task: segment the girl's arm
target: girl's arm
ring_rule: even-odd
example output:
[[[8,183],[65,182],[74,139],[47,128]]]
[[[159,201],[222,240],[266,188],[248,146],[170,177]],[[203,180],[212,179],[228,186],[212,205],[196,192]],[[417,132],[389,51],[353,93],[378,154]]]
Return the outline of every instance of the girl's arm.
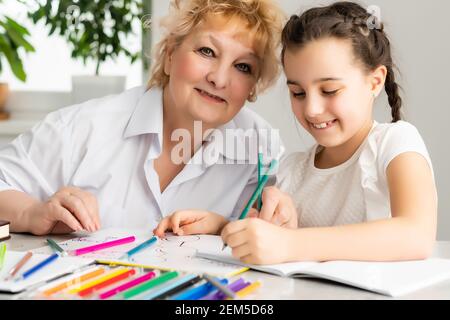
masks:
[[[398,156],[391,161],[386,171],[390,196],[390,202],[392,218],[351,225],[319,228],[306,228],[294,230],[289,235],[291,243],[299,244],[292,247],[290,260],[313,260],[317,261],[336,260],[365,260],[382,261],[420,259],[427,258],[431,254],[436,235],[437,215],[437,195],[430,167],[424,157],[417,153],[407,152]]]

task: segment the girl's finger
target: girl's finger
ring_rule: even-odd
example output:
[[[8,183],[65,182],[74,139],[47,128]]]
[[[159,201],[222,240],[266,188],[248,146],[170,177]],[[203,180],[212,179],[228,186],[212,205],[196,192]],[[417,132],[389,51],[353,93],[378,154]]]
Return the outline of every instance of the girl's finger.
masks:
[[[169,217],[164,217],[166,218],[162,219],[158,225],[154,230],[154,234],[160,238],[163,238],[165,235],[165,231],[169,229],[169,223],[170,225]]]
[[[226,226],[222,229],[221,236],[224,242],[226,243],[227,238],[232,234],[241,231],[245,230],[247,223],[248,219],[243,219],[241,220],[233,221],[225,225]]]
[[[251,254],[251,250],[250,246],[246,243],[237,247],[232,248],[232,254],[234,258],[239,259],[248,255]]]
[[[264,189],[262,196],[262,205],[259,216],[260,219],[268,221],[271,221],[273,215],[278,205],[279,201],[279,195],[277,191],[277,189],[270,187]]]

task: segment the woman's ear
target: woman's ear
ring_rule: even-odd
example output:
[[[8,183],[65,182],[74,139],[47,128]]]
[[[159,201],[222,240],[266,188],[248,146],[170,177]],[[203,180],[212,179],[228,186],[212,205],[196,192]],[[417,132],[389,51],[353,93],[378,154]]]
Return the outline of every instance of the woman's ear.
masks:
[[[167,45],[167,51],[165,56],[164,65],[164,73],[168,76],[170,76],[170,71],[172,62],[172,58],[175,46],[174,45],[171,41]]]
[[[383,90],[387,74],[387,70],[386,66],[382,65],[379,66],[371,72],[371,86],[372,96],[377,97],[382,90]]]

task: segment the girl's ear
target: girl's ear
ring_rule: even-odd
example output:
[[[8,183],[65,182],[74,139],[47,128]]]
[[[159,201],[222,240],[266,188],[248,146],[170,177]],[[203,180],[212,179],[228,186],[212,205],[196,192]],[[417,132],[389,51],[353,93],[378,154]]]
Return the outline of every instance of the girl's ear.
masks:
[[[387,74],[387,70],[386,66],[382,65],[381,65],[374,69],[371,73],[371,90],[374,97],[377,97],[382,90],[383,90]]]

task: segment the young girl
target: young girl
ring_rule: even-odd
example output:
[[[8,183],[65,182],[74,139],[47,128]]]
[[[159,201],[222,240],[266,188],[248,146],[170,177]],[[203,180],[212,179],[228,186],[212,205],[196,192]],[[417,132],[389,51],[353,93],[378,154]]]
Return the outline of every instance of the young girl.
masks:
[[[284,28],[282,35],[282,61],[290,93],[292,109],[298,121],[318,142],[308,152],[294,153],[283,161],[278,177],[278,186],[264,189],[262,210],[251,214],[259,217],[230,222],[221,231],[222,238],[232,249],[233,256],[247,263],[262,264],[309,260],[319,261],[334,260],[370,260],[379,261],[421,259],[430,256],[436,233],[437,198],[431,161],[421,136],[413,125],[400,120],[401,100],[395,80],[389,40],[381,25],[377,30],[367,23],[372,18],[362,6],[349,2],[339,2],[329,6],[311,9],[299,16],[293,15]],[[384,88],[387,94],[392,116],[392,123],[377,123],[372,116],[374,101]]]
[[[213,140],[211,130],[219,137],[221,132],[241,132],[250,128],[257,135],[271,130],[269,124],[255,113],[244,107],[246,101],[255,101],[257,95],[273,83],[278,73],[277,50],[284,16],[273,0],[172,0],[169,14],[163,21],[165,33],[157,49],[150,84],[128,90],[121,94],[91,101],[59,110],[50,114],[40,123],[0,150],[0,219],[11,221],[11,231],[37,234],[62,233],[82,230],[95,231],[101,227],[154,228],[161,219],[175,211],[188,208],[199,208],[205,213],[217,212],[225,216],[211,215],[213,221],[221,223],[233,215],[238,215],[240,208],[257,184],[256,164],[249,160],[245,152],[240,153],[221,147],[219,138]],[[276,154],[276,142],[265,146],[271,154]],[[244,139],[235,139],[239,150],[245,149]],[[207,150],[218,150],[213,158]]]

